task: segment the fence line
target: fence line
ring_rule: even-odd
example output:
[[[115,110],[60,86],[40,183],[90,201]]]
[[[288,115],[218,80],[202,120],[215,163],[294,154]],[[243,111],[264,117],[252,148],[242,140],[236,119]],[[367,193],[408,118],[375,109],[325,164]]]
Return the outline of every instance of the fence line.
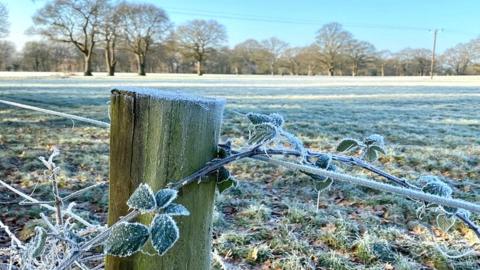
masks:
[[[480,214],[480,205],[457,199],[446,198],[430,194],[420,191],[389,185],[372,180],[324,170],[302,165],[279,160],[272,159],[261,157],[254,157],[257,159],[296,170],[300,170],[308,172],[341,181],[347,181],[362,186],[369,187],[374,189],[392,193],[401,194],[408,197],[415,198],[422,201],[432,202],[437,204],[455,208],[459,208],[471,211]],[[0,98],[0,103],[13,106],[36,111],[59,116],[93,124],[102,127],[107,128],[111,127],[109,123],[78,116],[40,108],[28,105],[2,100]]]
[[[110,124],[106,122],[101,121],[87,118],[70,114],[41,108],[10,101],[0,99],[0,103],[3,104],[21,108],[40,112],[44,113],[58,116],[75,120],[92,124],[97,126],[106,128],[110,128]]]

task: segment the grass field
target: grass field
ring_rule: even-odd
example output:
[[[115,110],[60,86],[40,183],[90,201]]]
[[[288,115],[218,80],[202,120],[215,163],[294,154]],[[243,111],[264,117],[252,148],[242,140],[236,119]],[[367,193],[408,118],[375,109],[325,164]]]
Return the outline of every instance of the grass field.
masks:
[[[389,152],[375,164],[396,175],[416,182],[420,175],[437,174],[454,187],[454,197],[480,202],[480,78],[439,78],[433,82],[423,78],[354,79],[253,76],[206,76],[202,77],[162,75],[142,77],[121,76],[116,78],[43,75],[39,76],[11,76],[3,73],[0,77],[0,98],[106,121],[108,116],[109,89],[114,86],[131,86],[150,87],[227,98],[222,139],[231,138],[236,146],[243,146],[248,135],[248,124],[242,114],[250,111],[268,113],[278,112],[286,118],[286,129],[298,135],[308,147],[323,151],[334,151],[336,144],[344,137],[360,138],[373,133],[385,135]],[[316,213],[316,193],[309,177],[253,161],[243,161],[229,166],[241,185],[217,197],[214,227],[214,250],[234,269],[480,269],[480,249],[461,259],[446,259],[435,247],[442,246],[454,255],[478,239],[460,222],[447,234],[433,228],[437,243],[423,224],[433,224],[434,214],[428,215],[421,220],[416,219],[416,209],[421,205],[412,201],[343,183],[335,183],[331,189],[323,193],[320,210]],[[60,118],[0,105],[0,178],[42,199],[48,200],[48,185],[44,182],[42,164],[36,157],[46,155],[51,146],[56,145],[63,151],[60,160],[65,193],[99,181],[108,181],[108,130]],[[8,203],[20,200],[3,189],[0,194],[1,208],[0,218],[10,224],[23,239],[27,239],[38,221],[40,209]],[[104,222],[107,206],[106,191],[98,190],[87,194],[79,203],[78,209],[95,221]],[[364,171],[343,167],[343,171],[361,175],[369,175]],[[7,243],[6,236],[0,233],[0,242]],[[474,220],[480,224],[480,218],[475,216]]]

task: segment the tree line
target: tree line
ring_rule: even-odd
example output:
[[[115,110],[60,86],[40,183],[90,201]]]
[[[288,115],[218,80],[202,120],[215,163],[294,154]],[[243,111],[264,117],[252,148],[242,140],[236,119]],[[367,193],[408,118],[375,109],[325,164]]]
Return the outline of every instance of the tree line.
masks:
[[[236,45],[232,48],[227,46],[227,32],[225,26],[214,20],[193,20],[175,27],[162,7],[148,3],[105,0],[50,0],[33,15],[33,25],[27,32],[44,38],[40,41],[28,41],[19,52],[11,41],[0,41],[0,70],[76,72],[82,70],[87,77],[94,72],[106,72],[112,76],[117,72],[137,72],[140,76],[149,73],[196,73],[201,76],[204,72],[227,74],[335,75],[368,76],[424,76],[430,73],[432,51],[424,48],[407,48],[397,52],[376,49],[373,44],[356,38],[339,23],[334,22],[323,25],[317,32],[311,45],[303,47],[295,47],[275,37],[262,40],[249,39]],[[446,75],[461,75],[480,74],[480,37],[465,43],[460,43],[441,54],[435,62],[434,73]],[[0,4],[0,36],[5,36],[8,32],[8,12],[4,6]]]

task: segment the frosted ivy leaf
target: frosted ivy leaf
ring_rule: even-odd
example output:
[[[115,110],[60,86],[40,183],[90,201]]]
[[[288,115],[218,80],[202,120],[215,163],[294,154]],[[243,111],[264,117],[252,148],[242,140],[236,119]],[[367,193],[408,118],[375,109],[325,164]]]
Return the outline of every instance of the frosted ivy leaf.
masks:
[[[365,150],[365,154],[364,156],[366,160],[371,162],[377,160],[378,156],[377,151],[376,151],[370,147],[369,147]]]
[[[223,148],[220,148],[218,151],[218,155],[217,153],[218,158],[222,159],[227,157],[231,155],[231,151],[229,148],[228,150]]]
[[[252,134],[248,142],[250,145],[254,145],[263,144],[267,143],[274,139],[277,135],[277,129],[273,124],[269,123],[263,123],[256,125],[253,129]]]
[[[156,205],[156,201],[155,196],[149,185],[142,183],[137,188],[131,196],[127,202],[127,204],[130,208],[138,210],[142,213],[150,212],[154,210],[155,210]]]
[[[329,188],[333,182],[333,179],[319,175],[310,173],[304,171],[300,171],[303,173],[311,177],[314,182],[315,190],[320,191]],[[337,167],[333,164],[332,163],[332,159],[331,155],[326,154],[322,154],[318,156],[318,158],[315,163],[315,167],[316,167],[330,171],[336,171]]]
[[[422,191],[428,193],[436,195],[443,197],[451,197],[453,191],[450,186],[443,182],[437,177],[433,176],[425,176],[420,178],[427,181],[427,183],[422,187]]]
[[[303,158],[306,154],[306,151],[304,147],[303,142],[297,137],[289,132],[281,131],[281,135],[287,139],[288,143],[292,145],[294,149],[298,151],[302,156]]]
[[[217,188],[219,192],[220,193],[221,193],[228,189],[232,187],[236,187],[238,183],[237,182],[233,177],[231,177],[223,181],[217,182]]]
[[[347,138],[341,141],[337,147],[337,151],[342,152],[352,150],[361,145],[361,143],[355,139]]]
[[[190,214],[189,210],[184,206],[180,204],[175,203],[171,203],[165,208],[163,213],[172,216],[189,216]]]
[[[454,225],[456,220],[454,217],[448,217],[447,215],[443,214],[439,214],[436,218],[437,227],[438,227],[444,231],[444,232],[448,232]]]
[[[162,189],[156,193],[155,197],[158,209],[162,209],[168,206],[171,202],[177,198],[177,191],[172,189]]]
[[[217,178],[217,182],[221,182],[226,180],[230,178],[231,176],[230,172],[224,167],[223,166],[218,169]]]
[[[104,249],[106,254],[115,256],[120,257],[126,257],[131,255],[139,251],[145,244],[149,237],[149,229],[145,225],[138,223],[131,223],[123,222],[118,224],[113,227],[111,232],[104,245]]]
[[[177,226],[175,221],[169,216],[164,214],[160,214],[155,216],[151,224],[151,241],[154,248],[160,256],[164,255],[175,243],[179,238],[179,230]]]
[[[330,167],[331,165],[332,158],[331,155],[326,154],[322,154],[320,155],[319,155],[316,162],[315,161],[315,166],[320,167],[318,168],[326,169]]]
[[[42,255],[45,249],[47,236],[47,232],[43,228],[39,227],[36,227],[35,230],[36,233],[35,236],[29,244],[29,251],[32,258],[34,258],[38,257]]]
[[[273,113],[269,115],[272,120],[271,121],[274,125],[278,127],[282,127],[284,123],[284,119],[283,116],[277,113]]]
[[[381,135],[377,134],[373,134],[371,135],[370,135],[364,139],[364,143],[368,146],[371,145],[375,145],[373,144],[383,147],[384,145],[384,137]]]
[[[329,178],[325,179],[327,180],[321,181],[315,181],[315,190],[319,192],[330,188],[333,182],[333,179]]]
[[[282,116],[281,115],[277,113],[273,113],[269,115],[259,113],[255,113],[249,112],[251,113],[247,113],[247,117],[253,125],[257,125],[265,123],[269,123],[275,125],[273,126],[279,127],[283,126],[284,122],[284,120]]]

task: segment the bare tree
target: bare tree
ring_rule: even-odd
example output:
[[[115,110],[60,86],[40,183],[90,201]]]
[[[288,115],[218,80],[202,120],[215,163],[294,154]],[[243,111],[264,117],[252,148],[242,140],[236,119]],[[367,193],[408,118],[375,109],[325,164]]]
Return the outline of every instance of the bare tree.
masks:
[[[125,43],[125,48],[133,53],[136,57],[138,69],[138,74],[142,76],[146,75],[146,59],[152,45],[156,42],[163,40],[171,26],[168,17],[164,10],[153,4],[139,3],[130,3],[124,2],[118,5],[118,14],[121,28],[121,36]]]
[[[107,9],[110,11],[104,14],[103,14],[101,23],[100,32],[102,39],[102,43],[104,47],[105,63],[107,68],[107,72],[109,76],[114,76],[117,62],[117,55],[116,48],[120,33],[120,20],[119,7],[108,4]]]
[[[272,37],[268,39],[263,41],[262,40],[262,44],[265,49],[269,54],[269,61],[270,71],[271,75],[274,75],[277,67],[276,66],[279,59],[288,47],[288,43],[285,42],[275,37]]]
[[[472,63],[474,50],[470,44],[461,43],[453,47],[448,49],[441,55],[440,60],[448,67],[452,69],[456,75],[465,75],[468,67]]]
[[[8,20],[9,19],[9,15],[8,10],[4,4],[2,3],[0,3],[0,38],[2,38],[8,35],[9,33],[9,28],[10,24]]]
[[[370,42],[356,40],[352,40],[349,44],[346,53],[351,63],[352,76],[357,76],[359,68],[365,67],[368,63],[373,61],[373,56],[375,52],[375,48]]]
[[[259,70],[260,63],[266,54],[264,47],[257,40],[249,39],[236,45],[232,51],[232,65],[234,65],[234,70],[236,74],[243,72],[250,74],[257,74]]]
[[[310,45],[310,46],[302,48],[300,52],[298,53],[297,57],[300,64],[300,68],[302,69],[302,73],[312,77],[314,75],[319,71],[320,61],[319,47],[315,44]]]
[[[316,43],[320,51],[321,55],[321,60],[322,64],[326,67],[329,76],[334,76],[336,67],[338,63],[340,57],[345,51],[348,47],[352,39],[352,34],[347,31],[343,30],[342,25],[334,22],[324,25],[317,33],[316,39]]]
[[[0,70],[6,70],[8,71],[17,69],[15,62],[16,49],[14,43],[10,41],[0,40]]]
[[[178,41],[185,54],[192,57],[196,62],[198,76],[203,74],[202,65],[209,53],[222,45],[227,40],[227,36],[225,27],[214,20],[194,20],[178,27],[176,33]]]
[[[33,32],[44,36],[53,41],[69,43],[73,44],[84,56],[84,75],[89,76],[93,75],[91,66],[94,47],[97,41],[97,34],[99,29],[101,14],[105,13],[105,8],[108,0],[55,0],[47,2],[45,6],[37,11],[33,18],[35,26]]]
[[[49,44],[43,41],[28,41],[24,46],[22,56],[22,66],[24,70],[30,70],[38,72],[39,71],[48,71],[51,69],[50,62],[52,56],[50,52]]]

